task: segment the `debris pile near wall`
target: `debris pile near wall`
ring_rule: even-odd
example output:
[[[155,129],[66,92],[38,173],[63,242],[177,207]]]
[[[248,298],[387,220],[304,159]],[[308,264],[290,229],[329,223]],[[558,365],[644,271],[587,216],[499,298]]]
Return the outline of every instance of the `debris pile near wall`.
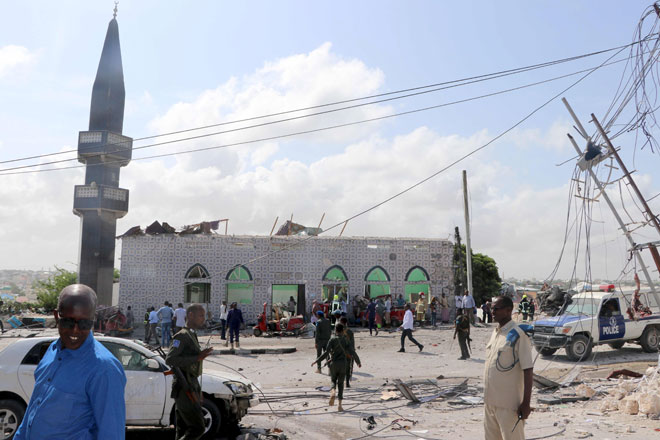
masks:
[[[649,367],[642,378],[638,379],[626,380],[622,377],[619,380],[618,386],[610,392],[610,396],[603,400],[599,410],[604,412],[611,411],[620,411],[626,414],[642,414],[654,417],[660,417],[660,365],[655,367]]]

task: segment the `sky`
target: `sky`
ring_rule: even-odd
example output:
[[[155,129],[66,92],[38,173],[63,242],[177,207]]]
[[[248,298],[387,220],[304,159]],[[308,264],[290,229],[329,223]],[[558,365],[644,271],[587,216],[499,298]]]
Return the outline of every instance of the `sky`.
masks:
[[[126,92],[124,135],[140,138],[455,80],[579,55],[628,44],[649,1],[551,2],[331,1],[242,1],[161,2],[140,0],[119,2],[118,16]],[[581,77],[574,75],[488,97],[341,128],[259,142],[246,142],[401,113],[494,93],[574,73],[603,64],[614,52],[600,55],[460,87],[254,128],[247,122],[195,131],[187,135],[210,134],[230,128],[245,129],[134,151],[133,158],[238,143],[230,147],[148,160],[135,160],[121,171],[120,186],[130,190],[129,213],[117,222],[118,235],[136,224],[145,227],[156,219],[178,226],[229,217],[229,234],[268,234],[276,217],[316,227],[325,212],[323,227],[327,229],[436,173],[506,131]],[[547,279],[560,258],[567,220],[575,219],[583,200],[570,195],[576,155],[565,133],[571,132],[585,148],[563,104],[556,98],[499,139],[401,196],[348,222],[344,235],[452,238],[455,225],[465,234],[461,172],[468,171],[473,251],[494,257],[503,277]],[[77,149],[77,132],[87,130],[91,90],[113,5],[112,1],[7,2],[0,17],[0,161]],[[75,270],[78,258],[80,221],[72,212],[73,186],[84,182],[83,168],[3,176],[2,169],[60,159],[74,159],[54,167],[75,166],[75,152],[35,160],[0,164],[0,269],[48,269],[57,266]],[[598,200],[589,211],[591,277],[631,279],[635,266],[628,262],[628,246],[606,205]],[[560,96],[566,97],[591,134],[590,114],[605,115],[612,101],[627,64],[619,62],[600,68]],[[660,194],[657,172],[660,152],[635,145],[635,132],[614,140],[646,198]],[[581,234],[576,252],[576,233],[585,226],[570,229],[556,277],[587,277],[586,234]],[[626,187],[612,184],[607,188],[634,228],[643,219]],[[645,225],[634,233],[636,243],[659,240],[658,232]],[[615,181],[621,172],[603,165],[598,169],[601,180]],[[175,135],[134,142],[134,148],[187,136]],[[660,212],[660,197],[649,201],[654,212]],[[610,60],[626,60],[628,49]],[[338,236],[340,226],[326,233]]]

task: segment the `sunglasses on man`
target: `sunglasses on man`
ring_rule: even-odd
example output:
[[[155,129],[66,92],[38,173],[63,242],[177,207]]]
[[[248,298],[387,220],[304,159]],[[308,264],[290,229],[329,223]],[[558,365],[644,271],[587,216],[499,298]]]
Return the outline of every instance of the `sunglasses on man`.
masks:
[[[73,329],[77,324],[79,329],[82,331],[89,330],[93,327],[94,320],[84,319],[77,320],[73,318],[64,318],[60,317],[58,321],[58,326],[65,329]]]

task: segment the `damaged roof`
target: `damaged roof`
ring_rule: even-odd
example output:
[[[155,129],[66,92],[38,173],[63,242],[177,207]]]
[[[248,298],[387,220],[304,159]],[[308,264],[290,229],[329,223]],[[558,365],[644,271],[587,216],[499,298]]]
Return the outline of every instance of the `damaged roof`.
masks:
[[[123,234],[117,237],[117,239],[132,236],[154,235],[173,234],[181,235],[196,234],[211,234],[219,228],[219,223],[227,219],[222,220],[206,221],[191,225],[185,225],[178,231],[166,222],[161,223],[157,221],[155,221],[143,230],[138,226],[132,227]]]

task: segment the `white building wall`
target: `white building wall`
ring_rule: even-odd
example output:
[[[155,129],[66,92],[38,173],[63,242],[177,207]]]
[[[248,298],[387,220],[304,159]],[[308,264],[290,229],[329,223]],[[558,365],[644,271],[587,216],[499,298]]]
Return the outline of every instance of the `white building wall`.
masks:
[[[453,282],[451,263],[453,248],[451,241],[436,239],[350,237],[284,237],[163,234],[154,236],[131,236],[122,238],[121,273],[119,305],[124,308],[130,304],[138,317],[150,306],[160,307],[166,299],[174,304],[184,301],[184,276],[194,264],[200,264],[207,269],[211,277],[211,301],[208,307],[214,314],[218,312],[222,300],[226,299],[227,274],[238,264],[246,266],[254,278],[254,296],[252,305],[240,305],[247,322],[255,322],[265,302],[271,302],[270,285],[275,284],[306,284],[306,310],[311,311],[312,300],[321,298],[323,273],[334,264],[342,267],[347,274],[349,300],[355,295],[364,295],[365,278],[369,270],[375,266],[382,266],[391,277],[391,294],[396,295],[404,293],[405,276],[413,266],[420,266],[429,274],[431,295],[439,297],[443,290],[451,298]]]

